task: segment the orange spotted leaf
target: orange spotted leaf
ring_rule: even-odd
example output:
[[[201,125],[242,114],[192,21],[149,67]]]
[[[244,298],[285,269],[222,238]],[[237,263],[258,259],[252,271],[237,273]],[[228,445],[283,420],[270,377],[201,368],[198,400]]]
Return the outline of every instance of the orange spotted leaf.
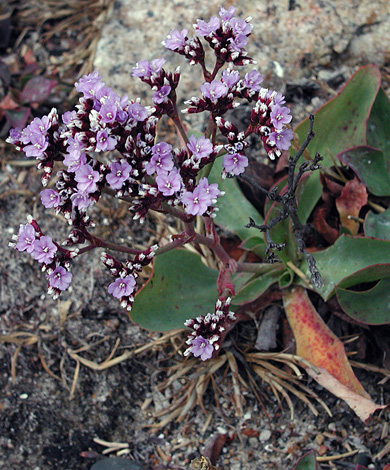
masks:
[[[348,181],[343,189],[341,195],[336,200],[336,206],[340,216],[341,225],[349,230],[352,235],[357,235],[359,228],[359,222],[350,217],[357,218],[362,207],[367,204],[367,191],[365,186],[355,177],[353,180]]]
[[[307,368],[310,375],[333,394],[345,400],[362,420],[366,421],[374,411],[379,408],[371,399],[356,377],[347,358],[343,344],[324,322],[312,304],[305,289],[301,287],[296,287],[284,292],[283,298],[284,306],[288,320],[293,331],[296,344],[297,355],[303,358],[314,366],[318,373],[313,373],[313,369]],[[327,380],[320,380],[325,376],[327,376]]]

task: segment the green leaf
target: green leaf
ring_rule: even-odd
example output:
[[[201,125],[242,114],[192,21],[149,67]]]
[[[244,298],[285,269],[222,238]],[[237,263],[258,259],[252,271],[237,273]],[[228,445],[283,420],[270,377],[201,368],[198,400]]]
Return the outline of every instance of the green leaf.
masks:
[[[259,255],[260,256],[264,257],[264,248],[265,246],[263,237],[259,234],[254,235],[249,237],[240,244],[239,247],[247,251],[251,251]],[[249,233],[253,231],[253,230],[257,230],[258,233],[261,233],[256,229],[251,228],[250,231],[248,228]]]
[[[238,236],[241,240],[245,240],[250,237],[254,245],[258,246],[257,252],[260,252],[260,246],[264,247],[264,241],[262,235],[251,236],[251,231],[244,226],[248,224],[250,216],[258,224],[263,224],[263,218],[250,202],[246,198],[238,184],[235,178],[230,178],[222,179],[221,175],[222,169],[222,158],[216,160],[210,173],[209,180],[212,183],[217,183],[220,190],[225,192],[225,195],[219,198],[217,204],[218,209],[217,214],[214,220],[215,224],[226,230],[231,232]],[[264,254],[264,249],[261,250]]]
[[[232,299],[232,305],[243,305],[247,303],[251,302],[255,300],[261,295],[273,284],[277,281],[283,268],[277,267],[276,269],[267,273],[261,275],[257,277],[250,281],[237,291],[237,295]]]
[[[318,470],[318,466],[315,455],[314,451],[310,451],[310,452],[303,456],[295,465],[293,470]]]
[[[297,245],[292,226],[292,222],[290,218],[286,218],[274,226],[270,231],[271,239],[276,243],[281,244],[285,244],[284,248],[280,251],[274,250],[275,255],[284,263],[291,261],[296,265],[298,257]],[[274,202],[266,217],[266,223],[269,223],[274,217],[278,215],[281,208],[281,204]]]
[[[284,263],[291,261],[296,262],[297,254],[297,250],[296,241],[293,232],[291,218],[286,218],[274,226],[270,231],[271,239],[276,243],[281,244],[285,244],[285,248],[280,251],[274,250],[277,257]],[[283,208],[282,204],[268,199],[265,205],[265,223],[269,224],[273,219],[279,215]],[[287,175],[277,182],[276,186],[281,195],[285,194],[287,190]]]
[[[390,277],[381,280],[372,288],[368,290],[360,292],[352,291],[338,287],[336,289],[336,295],[341,306],[346,313],[353,318],[358,321],[366,324],[377,325],[390,323],[390,302],[389,298],[390,286]]]
[[[369,282],[378,280],[382,278],[390,276],[390,241],[376,239],[363,237],[353,237],[346,235],[341,235],[334,244],[325,250],[317,253],[312,253],[317,263],[317,267],[322,277],[324,284],[322,288],[315,290],[327,301],[333,294],[336,286],[346,288],[362,282]],[[301,268],[308,278],[311,276],[305,259]]]
[[[306,223],[312,212],[314,207],[313,205],[313,201],[318,201],[322,194],[322,186],[319,181],[319,171],[316,171],[309,174],[305,174],[301,180],[297,188],[296,194],[298,206],[298,217],[302,224]]]
[[[367,127],[367,143],[371,146],[379,149],[384,152],[386,160],[390,160],[390,100],[381,87],[378,93],[371,112]]]
[[[312,159],[317,151],[324,159],[322,165],[327,167],[333,164],[330,154],[334,156],[348,148],[366,144],[366,125],[373,105],[379,90],[381,79],[379,69],[372,64],[359,69],[348,81],[339,94],[324,105],[315,114],[314,126],[315,138],[309,143],[308,150]],[[295,130],[302,143],[306,137],[309,127],[309,120],[305,119]]]
[[[367,146],[360,146],[348,150],[339,154],[338,157],[341,161],[351,168],[365,185],[371,193],[377,196],[390,196],[390,158],[387,162],[384,157],[384,153],[380,150],[375,149]]]
[[[152,331],[165,331],[183,327],[185,320],[214,311],[214,305],[218,296],[216,284],[218,274],[216,270],[210,269],[203,264],[199,255],[183,249],[176,249],[155,257],[153,273],[147,283],[136,295],[133,309],[130,313],[131,319],[142,327]]]
[[[291,286],[294,281],[295,276],[293,271],[292,270],[288,268],[289,269],[285,269],[281,276],[279,278],[279,288],[282,289],[286,288],[290,286]]]
[[[315,137],[310,143],[307,149],[312,159],[317,151],[324,159],[321,165],[326,168],[333,165],[331,155],[335,158],[337,154],[349,148],[367,144],[366,135],[366,125],[380,86],[381,77],[378,68],[372,64],[359,69],[350,79],[338,95],[329,101],[315,113],[314,127]],[[304,189],[302,198],[306,201],[303,211],[307,214],[311,212],[322,194],[322,189],[319,179],[319,172],[313,172],[309,178],[309,183]],[[309,127],[309,119],[307,118],[295,128],[295,132],[299,137],[300,145],[305,140]]]
[[[388,209],[381,214],[376,214],[371,211],[366,216],[364,223],[364,232],[367,237],[372,237],[386,240],[390,240],[390,209]]]

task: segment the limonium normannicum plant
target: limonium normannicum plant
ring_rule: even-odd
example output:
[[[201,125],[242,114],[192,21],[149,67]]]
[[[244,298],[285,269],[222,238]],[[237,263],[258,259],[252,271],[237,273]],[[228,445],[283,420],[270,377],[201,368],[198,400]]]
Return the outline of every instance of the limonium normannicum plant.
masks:
[[[28,157],[36,159],[43,187],[54,177],[55,183],[41,192],[41,201],[44,207],[64,216],[71,226],[70,234],[61,244],[53,240],[30,215],[10,245],[20,251],[26,251],[40,264],[48,282],[48,291],[55,298],[72,283],[71,265],[74,259],[97,248],[124,253],[128,258],[124,263],[105,251],[100,257],[114,279],[107,289],[128,311],[132,308],[140,270],[151,262],[154,256],[190,242],[209,246],[221,263],[215,311],[187,321],[185,325],[193,330],[187,341],[188,347],[185,353],[207,360],[220,348],[224,336],[236,319],[228,307],[235,290],[230,278],[233,272],[252,270],[246,262],[238,263],[231,259],[220,244],[213,220],[217,213],[217,201],[223,194],[216,183],[210,183],[207,177],[209,168],[217,158],[222,158],[223,177],[242,175],[249,163],[245,151],[249,134],[258,135],[269,158],[274,159],[289,148],[294,133],[288,126],[292,117],[282,94],[262,86],[263,78],[256,69],[241,74],[239,68],[255,63],[244,50],[252,30],[250,19],[236,18],[234,7],[220,9],[219,14],[208,21],[200,20],[194,25],[195,35],[189,38],[187,29],[171,31],[163,43],[166,48],[184,56],[190,64],[202,67],[204,81],[199,90],[199,96],[189,99],[181,112],[189,114],[206,112],[210,116],[204,136],[186,135],[177,106],[176,90],[180,77],[180,70],[166,71],[164,59],[143,60],[136,64],[132,73],[152,88],[152,105],[146,106],[136,99],[118,95],[103,82],[97,71],[83,77],[74,84],[81,96],[76,108],[59,117],[56,108],[41,118],[36,118],[24,129],[12,129],[7,140]],[[96,237],[91,230],[94,226],[89,214],[90,210],[101,198],[112,196],[128,202],[132,218],[142,222],[150,210],[170,214],[184,222],[184,231],[163,247],[152,246],[142,250],[114,244]],[[159,120],[165,115],[172,119],[186,145],[180,148],[156,138],[156,130]],[[237,107],[243,100],[252,106],[248,128],[240,130],[223,117],[227,111]],[[215,62],[212,72],[206,68],[204,47],[207,43],[214,52]],[[206,236],[195,232],[194,221],[197,216],[203,216]],[[53,176],[55,162],[61,169]],[[218,131],[226,139],[218,141]]]

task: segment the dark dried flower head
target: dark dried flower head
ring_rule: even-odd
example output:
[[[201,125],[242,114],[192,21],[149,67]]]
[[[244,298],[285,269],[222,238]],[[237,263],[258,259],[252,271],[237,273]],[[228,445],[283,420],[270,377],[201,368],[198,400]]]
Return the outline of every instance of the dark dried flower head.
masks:
[[[210,359],[214,353],[220,349],[224,335],[224,331],[234,323],[236,319],[234,312],[229,311],[231,298],[224,300],[218,299],[215,305],[214,313],[209,313],[205,316],[201,315],[194,319],[190,319],[185,322],[185,326],[194,330],[188,337],[186,342],[189,346],[184,353],[185,356],[191,354],[204,360]]]

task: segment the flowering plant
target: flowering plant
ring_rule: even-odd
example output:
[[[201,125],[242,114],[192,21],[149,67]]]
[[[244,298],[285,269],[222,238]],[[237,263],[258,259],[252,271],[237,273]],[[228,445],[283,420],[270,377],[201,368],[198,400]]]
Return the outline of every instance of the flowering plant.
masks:
[[[45,188],[41,193],[41,201],[44,207],[64,216],[72,227],[67,238],[61,245],[43,232],[37,221],[28,216],[27,224],[21,225],[12,245],[19,251],[26,251],[40,263],[48,282],[48,290],[55,298],[72,283],[71,260],[98,247],[124,253],[130,256],[124,263],[105,251],[101,259],[115,279],[107,289],[129,311],[133,305],[139,272],[156,256],[188,243],[206,244],[222,263],[218,283],[219,296],[213,312],[185,322],[193,331],[189,338],[187,352],[206,360],[220,347],[224,334],[235,320],[235,314],[229,310],[230,299],[236,293],[231,278],[234,272],[256,272],[256,267],[234,261],[221,246],[213,220],[218,212],[217,202],[225,193],[207,178],[216,159],[222,159],[222,178],[240,176],[249,164],[245,152],[250,134],[258,135],[269,158],[273,160],[289,147],[294,134],[288,126],[292,117],[282,94],[262,87],[263,78],[255,68],[241,77],[237,68],[254,63],[244,50],[253,27],[248,19],[235,18],[235,7],[219,10],[219,17],[213,16],[208,22],[198,19],[195,29],[196,35],[190,38],[186,29],[172,31],[163,42],[166,48],[182,55],[192,64],[202,67],[204,82],[199,89],[202,96],[185,101],[187,108],[181,111],[188,114],[208,112],[209,118],[204,136],[186,135],[177,107],[176,89],[179,83],[180,71],[172,73],[165,70],[165,60],[161,58],[150,61],[142,60],[133,69],[133,74],[153,89],[153,106],[146,106],[125,96],[121,97],[104,84],[97,71],[83,77],[75,83],[75,89],[82,94],[75,110],[64,113],[61,123],[56,108],[42,118],[36,118],[24,129],[12,129],[8,141],[24,152],[26,156],[37,160],[37,169],[42,170],[41,181]],[[150,210],[170,214],[184,222],[184,231],[162,247],[155,245],[143,250],[113,244],[95,237],[90,231],[94,224],[89,215],[90,208],[102,198],[112,196],[129,203],[133,219],[142,222]],[[173,120],[185,146],[176,148],[170,143],[157,140],[156,129],[159,121],[165,114]],[[252,107],[249,126],[241,131],[223,116],[241,103],[245,99]],[[215,62],[212,72],[206,67],[204,47],[200,37],[214,50]],[[205,236],[194,229],[197,215],[204,218]],[[54,186],[47,188],[57,161],[63,166],[56,174]],[[261,264],[258,272],[268,271],[268,265]],[[271,260],[274,247],[270,241],[269,250]],[[218,141],[218,129],[225,142]]]
[[[125,96],[121,97],[105,85],[97,71],[83,77],[74,84],[81,95],[75,110],[67,112],[60,119],[55,108],[46,116],[36,118],[24,129],[12,129],[7,141],[37,160],[43,186],[41,200],[44,207],[64,216],[71,226],[71,231],[62,245],[48,236],[30,215],[10,244],[19,251],[26,251],[39,263],[46,275],[49,293],[57,297],[72,283],[71,264],[75,258],[102,247],[101,260],[114,278],[107,289],[142,327],[160,331],[186,326],[191,329],[184,354],[199,357],[202,361],[221,359],[217,368],[227,360],[228,352],[219,353],[226,335],[238,321],[260,313],[261,309],[276,300],[282,300],[296,343],[297,354],[317,368],[306,367],[315,379],[336,394],[340,385],[347,387],[346,401],[350,400],[357,414],[364,420],[379,407],[371,401],[352,371],[342,343],[329,329],[313,306],[304,288],[314,290],[326,303],[335,293],[343,311],[359,322],[371,324],[390,323],[387,296],[390,273],[389,240],[382,228],[389,220],[388,211],[376,203],[372,206],[379,214],[368,212],[365,230],[359,227],[359,212],[368,202],[367,189],[375,196],[389,196],[388,152],[389,130],[384,124],[390,112],[390,102],[380,87],[380,75],[375,67],[369,66],[358,71],[339,94],[316,113],[316,140],[313,131],[314,116],[301,123],[296,130],[298,145],[290,146],[294,135],[289,126],[292,118],[282,93],[262,87],[263,78],[256,69],[241,75],[238,68],[255,63],[244,50],[253,27],[249,19],[235,18],[235,7],[229,7],[207,21],[197,20],[194,37],[189,37],[187,29],[171,31],[163,43],[166,48],[184,56],[190,64],[201,66],[204,82],[199,88],[200,96],[185,101],[184,114],[207,113],[204,135],[187,134],[179,112],[176,92],[181,71],[167,72],[164,59],[142,60],[133,68],[133,74],[151,87],[153,105],[146,106]],[[166,214],[180,222],[182,230],[167,243],[141,249],[104,240],[93,234],[92,208],[100,199],[114,196],[128,205],[133,220],[142,222],[150,211]],[[253,136],[259,139],[267,157],[273,161],[289,149],[285,174],[266,189],[248,175],[249,160],[246,154]],[[159,139],[157,133],[158,122],[167,115],[175,124],[181,145]],[[261,214],[246,198],[235,180],[237,175],[266,200]],[[243,257],[234,256],[222,242],[220,228],[236,235],[242,240]],[[241,130],[227,118],[227,113],[244,103],[250,108],[249,121]],[[335,199],[341,223],[336,229],[325,224]],[[205,266],[200,260],[201,246],[210,250],[218,270]],[[363,183],[342,169],[330,170],[335,160],[327,155],[329,151],[338,157]],[[140,287],[139,274],[154,258],[153,271],[148,283]],[[363,292],[347,289],[357,284],[379,281],[375,288]],[[212,67],[206,59],[205,42],[213,50],[214,60]],[[387,307],[384,314],[373,308],[367,313],[374,300]],[[341,174],[344,187],[334,182],[335,171]],[[198,254],[179,249],[190,243]],[[328,174],[317,172],[321,160]],[[306,244],[311,238],[318,239],[308,250]],[[122,253],[123,260],[113,256],[114,252]],[[297,165],[303,154],[306,161]]]

